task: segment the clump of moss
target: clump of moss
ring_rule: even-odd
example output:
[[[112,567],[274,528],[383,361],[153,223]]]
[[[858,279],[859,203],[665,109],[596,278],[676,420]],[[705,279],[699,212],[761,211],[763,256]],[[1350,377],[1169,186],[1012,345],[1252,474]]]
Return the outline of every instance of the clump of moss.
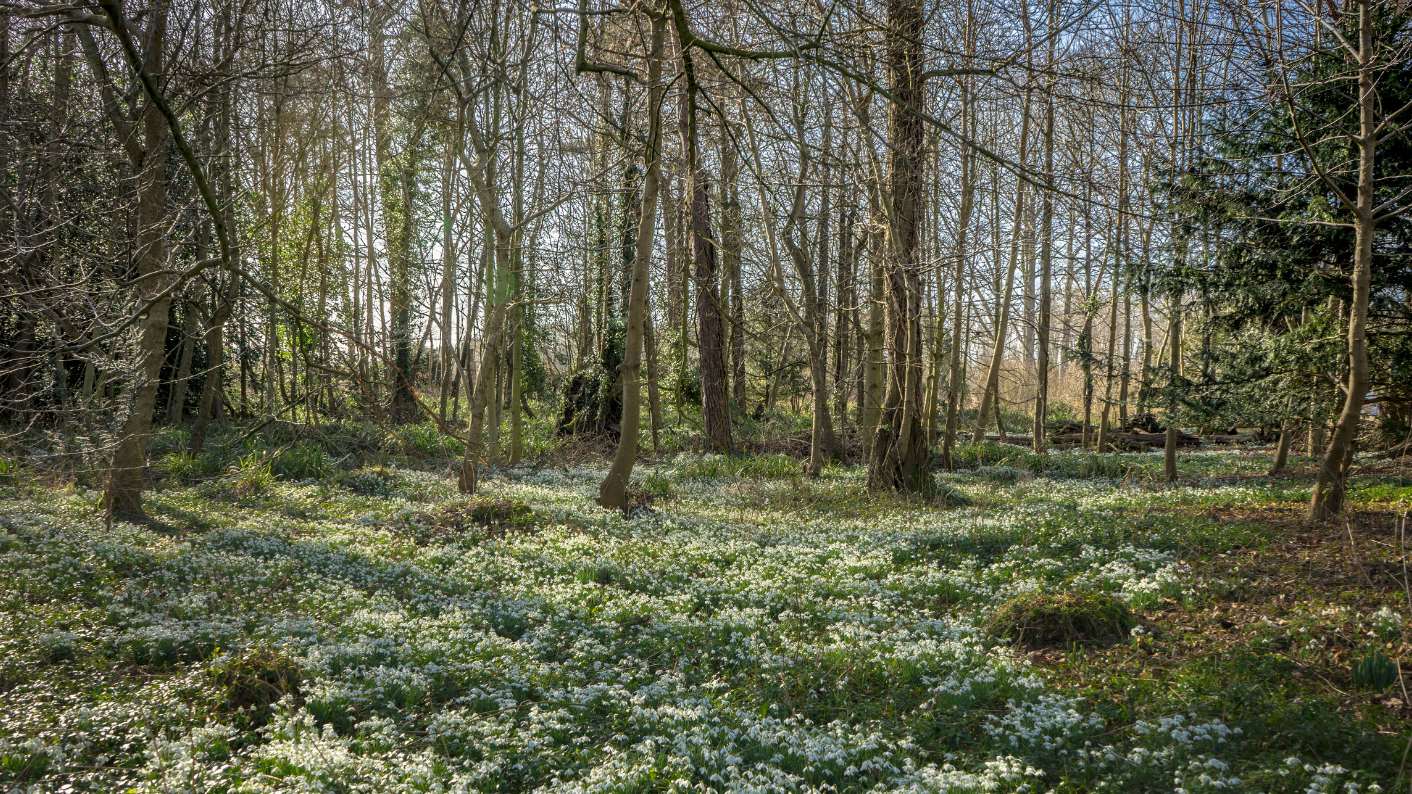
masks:
[[[450,503],[430,512],[414,513],[399,521],[395,528],[419,545],[453,542],[461,540],[500,539],[512,534],[527,534],[533,531],[538,519],[531,508],[520,500],[481,498]]]
[[[398,487],[398,475],[387,467],[364,467],[356,471],[338,473],[332,479],[333,484],[344,488],[357,495],[386,497],[392,495]]]
[[[215,682],[225,696],[224,707],[230,710],[248,712],[261,722],[268,716],[271,707],[289,695],[299,698],[302,675],[298,664],[280,652],[267,648],[256,648],[240,656],[228,658],[210,670]]]
[[[992,618],[989,629],[995,635],[1012,639],[1019,645],[1036,648],[1116,640],[1125,637],[1138,622],[1125,601],[1107,594],[1090,590],[1058,593],[1034,593],[1018,597],[1005,604]]]

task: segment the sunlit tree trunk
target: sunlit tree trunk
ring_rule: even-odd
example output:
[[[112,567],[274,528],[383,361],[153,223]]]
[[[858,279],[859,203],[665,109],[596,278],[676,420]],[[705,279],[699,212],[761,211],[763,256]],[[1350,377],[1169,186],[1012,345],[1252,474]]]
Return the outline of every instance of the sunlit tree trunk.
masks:
[[[640,417],[641,362],[648,308],[648,282],[660,171],[660,123],[663,88],[661,81],[661,65],[666,20],[664,16],[653,15],[651,52],[648,59],[649,127],[644,157],[645,167],[641,210],[629,292],[624,357],[622,366],[623,396],[623,418],[618,447],[609,471],[600,487],[599,504],[606,508],[623,508],[626,504],[626,494],[637,452]]]
[[[165,154],[169,129],[168,123],[149,96],[144,114],[145,154],[137,180],[138,222],[137,257],[139,281],[138,296],[144,303],[152,301],[140,324],[132,405],[119,436],[109,472],[109,479],[102,504],[114,516],[139,520],[147,518],[142,505],[142,478],[146,464],[148,435],[156,408],[170,304],[170,297],[156,298],[166,284],[166,279],[160,275],[166,264],[166,183]],[[144,68],[151,74],[161,74],[164,68],[165,31],[167,15],[165,6],[158,5],[149,22]]]
[[[1052,298],[1051,294],[1052,274],[1053,194],[1047,190],[1043,193],[1039,234],[1039,299],[1037,327],[1036,388],[1032,434],[1032,450],[1039,453],[1045,450],[1047,429],[1046,423],[1049,397],[1050,347],[1052,316]],[[1046,91],[1043,137],[1044,177],[1051,187],[1054,179],[1054,139],[1055,111],[1052,84]],[[1055,62],[1056,40],[1051,36],[1048,47],[1047,65]],[[1051,5],[1048,25],[1052,28],[1055,22],[1053,5]]]
[[[1369,370],[1366,345],[1366,333],[1372,266],[1374,226],[1375,157],[1379,131],[1378,97],[1375,88],[1372,4],[1370,0],[1358,0],[1359,25],[1358,80],[1359,134],[1352,140],[1358,151],[1358,179],[1354,215],[1355,245],[1352,273],[1349,282],[1351,295],[1347,324],[1348,374],[1343,405],[1318,470],[1308,513],[1309,520],[1324,520],[1342,511],[1347,476],[1352,458],[1352,450],[1369,384]]]
[[[1026,184],[1021,180],[1017,180],[1013,214],[1012,213],[1010,250],[1001,293],[998,297],[999,309],[985,385],[982,393],[972,442],[984,441],[987,416],[994,402],[998,407],[1000,378],[1005,350],[1014,285],[1014,278],[1020,254]],[[1033,90],[1027,87],[1023,106],[1020,137],[1017,161],[1025,164],[1028,146],[1030,105]]]
[[[925,169],[925,127],[917,113],[926,107],[923,68],[924,17],[921,0],[889,0],[885,3],[888,25],[886,40],[889,81],[893,97],[889,118],[888,200],[891,204],[885,271],[889,351],[893,364],[889,369],[887,396],[872,448],[867,480],[869,488],[930,494],[935,489],[922,419],[923,350],[922,346],[919,235],[925,205],[922,180]]]
[[[966,336],[965,305],[966,272],[969,253],[969,235],[974,203],[975,183],[974,154],[965,142],[959,145],[960,173],[960,196],[956,229],[955,266],[953,278],[952,325],[948,366],[949,373],[945,424],[942,436],[942,463],[948,471],[955,469],[953,453],[959,427],[964,381],[962,373],[963,340]],[[973,94],[970,77],[962,77],[960,81],[961,111],[960,127],[963,138],[970,138],[972,128]],[[974,19],[968,15],[965,35],[967,59],[964,63],[969,67],[975,44]]]

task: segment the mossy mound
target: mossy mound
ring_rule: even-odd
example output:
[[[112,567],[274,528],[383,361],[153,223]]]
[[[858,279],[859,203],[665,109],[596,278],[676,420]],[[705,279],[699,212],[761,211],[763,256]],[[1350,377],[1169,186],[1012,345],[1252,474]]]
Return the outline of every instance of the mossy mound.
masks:
[[[429,512],[412,514],[398,522],[396,529],[419,545],[452,543],[464,540],[500,539],[512,534],[530,534],[536,525],[537,518],[532,509],[524,502],[511,499],[481,498],[449,503]]]
[[[358,495],[381,497],[391,496],[398,487],[398,476],[396,472],[385,467],[367,467],[355,471],[341,472],[332,478],[332,483]]]
[[[240,656],[231,658],[212,669],[212,676],[225,695],[225,709],[252,713],[259,722],[263,722],[272,706],[290,694],[299,699],[302,674],[298,664],[278,651],[266,648],[257,648]]]
[[[992,619],[989,629],[994,635],[1013,639],[1015,643],[1032,649],[1037,648],[1119,640],[1127,636],[1138,621],[1125,601],[1102,592],[1078,591],[1059,593],[1033,593],[1016,598],[1005,604]]]

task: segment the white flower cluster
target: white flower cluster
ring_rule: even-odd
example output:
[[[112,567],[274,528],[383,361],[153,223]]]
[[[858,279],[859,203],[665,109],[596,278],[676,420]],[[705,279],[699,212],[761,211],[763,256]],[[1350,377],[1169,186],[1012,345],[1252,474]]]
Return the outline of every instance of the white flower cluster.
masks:
[[[1008,701],[1006,714],[1001,717],[989,717],[986,731],[1014,750],[1055,752],[1061,755],[1068,755],[1071,748],[1103,727],[1103,720],[1095,715],[1086,715],[1077,710],[1077,699],[1049,693],[1039,695],[1033,702]]]
[[[359,494],[331,483],[281,484],[255,506],[197,489],[152,493],[153,504],[202,515],[207,530],[177,534],[121,524],[106,530],[84,496],[0,503],[0,591],[53,610],[44,618],[0,627],[0,651],[36,664],[0,703],[0,762],[43,790],[77,780],[97,790],[276,792],[297,791],[791,791],[1037,792],[1069,775],[1093,790],[1119,790],[1136,780],[1154,790],[1205,792],[1240,785],[1224,766],[1239,732],[1220,723],[1179,716],[1104,733],[1104,721],[1079,699],[1055,690],[1008,645],[980,629],[987,617],[1014,595],[1059,587],[1097,588],[1123,596],[1136,607],[1187,592],[1186,570],[1163,542],[1161,521],[1132,519],[1133,507],[1200,498],[1186,489],[1139,491],[1105,480],[1055,479],[1016,470],[941,477],[978,504],[954,509],[860,499],[861,468],[833,468],[815,482],[784,475],[783,461],[767,461],[753,469],[717,456],[687,456],[638,473],[671,482],[673,493],[650,514],[626,518],[593,505],[603,471],[503,469],[485,483],[490,496],[528,501],[541,517],[533,531],[462,543],[452,536],[418,546],[397,531],[397,520],[455,498],[450,483],[427,473],[396,472],[384,494]],[[256,650],[283,655],[300,673],[299,691],[266,711],[232,709],[219,673]],[[74,691],[72,658],[109,660],[114,672],[91,692]]]

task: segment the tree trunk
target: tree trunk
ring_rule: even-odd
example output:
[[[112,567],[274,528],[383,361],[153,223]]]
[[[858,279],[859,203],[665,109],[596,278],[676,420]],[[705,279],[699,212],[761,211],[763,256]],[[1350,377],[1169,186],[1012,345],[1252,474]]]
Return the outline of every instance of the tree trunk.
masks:
[[[1053,196],[1049,190],[1043,194],[1040,223],[1039,280],[1039,300],[1037,328],[1036,389],[1032,435],[1032,451],[1043,452],[1047,441],[1047,427],[1046,423],[1049,391],[1050,347],[1052,316],[1052,297],[1051,293],[1052,269]],[[1051,85],[1046,93],[1043,139],[1044,174],[1047,183],[1052,187],[1054,176],[1054,146],[1055,104]],[[1050,36],[1047,64],[1053,64],[1055,59],[1055,38]],[[1050,6],[1049,28],[1055,26],[1054,11]]]
[[[177,371],[172,382],[167,409],[167,421],[179,423],[184,419],[185,405],[191,371],[192,360],[199,323],[199,317],[194,305],[188,304],[186,311],[186,319],[182,334],[183,340],[181,345]]]
[[[1168,328],[1167,335],[1169,382],[1169,388],[1175,388],[1177,380],[1181,374],[1181,296],[1179,291],[1173,291],[1168,302]],[[1167,483],[1175,483],[1177,478],[1177,447],[1180,431],[1177,425],[1176,408],[1176,399],[1174,395],[1169,399],[1164,422],[1166,426],[1166,434],[1164,450],[1164,478]],[[1178,251],[1178,262],[1181,262],[1181,248],[1179,244]]]
[[[880,419],[885,386],[886,364],[884,348],[885,340],[885,305],[883,261],[885,254],[880,232],[874,231],[869,249],[870,286],[865,337],[866,352],[863,364],[863,382],[860,431],[864,441],[864,455],[870,459],[873,441]],[[874,230],[880,229],[887,219],[876,205],[873,210]],[[878,187],[874,185],[875,198]]]
[[[1371,278],[1374,217],[1375,159],[1379,118],[1371,64],[1373,53],[1371,2],[1359,2],[1359,86],[1360,134],[1355,140],[1359,153],[1356,205],[1354,209],[1355,247],[1347,336],[1349,370],[1344,403],[1318,471],[1308,514],[1309,520],[1323,520],[1342,512],[1347,476],[1352,457],[1352,450],[1368,389],[1369,375],[1366,345],[1366,326]]]
[[[949,472],[955,469],[953,455],[958,432],[963,389],[962,364],[963,340],[966,335],[966,327],[964,322],[965,304],[966,265],[969,253],[969,229],[974,203],[975,176],[974,169],[974,154],[964,141],[960,146],[960,199],[956,230],[955,267],[953,281],[952,331],[948,367],[949,372],[945,426],[942,436],[942,463]],[[970,135],[973,108],[970,78],[963,76],[960,81],[960,91],[962,100],[961,127],[963,141]],[[974,51],[974,20],[967,19],[966,48],[968,56]],[[972,63],[968,57],[966,64]]]
[[[856,302],[854,285],[855,261],[853,238],[855,212],[850,210],[844,217],[840,231],[839,251],[836,270],[836,304],[834,334],[834,373],[833,384],[837,425],[839,434],[845,435],[848,403],[848,388],[845,381],[852,364],[849,356],[850,346],[850,306]]]
[[[727,453],[733,449],[732,430],[726,387],[725,345],[716,270],[716,248],[710,222],[708,177],[700,158],[696,98],[698,90],[690,49],[682,42],[683,67],[687,77],[687,87],[683,97],[679,123],[683,148],[686,153],[690,200],[690,238],[697,290],[697,316],[704,434],[718,452]]]
[[[729,341],[731,370],[730,381],[733,411],[746,411],[746,369],[743,327],[744,313],[743,284],[741,271],[742,219],[738,185],[739,168],[735,141],[727,139],[722,141],[721,149],[723,206],[721,230],[723,278],[729,293],[729,303],[730,321]]]
[[[1018,263],[1023,222],[1025,182],[1017,180],[1012,222],[1010,251],[1001,294],[997,299],[1000,306],[989,365],[977,416],[977,422],[971,441],[978,443],[984,440],[987,417],[993,401],[999,402],[1000,373],[1002,367],[1012,299],[1014,278]],[[1027,87],[1023,107],[1021,131],[1017,158],[1020,163],[1026,162],[1029,127],[1031,91]]]
[[[649,107],[649,128],[645,150],[645,174],[637,239],[630,284],[624,357],[621,367],[623,387],[622,428],[616,453],[609,471],[600,486],[599,505],[610,509],[623,509],[627,503],[626,494],[637,452],[640,417],[641,362],[647,314],[649,272],[660,172],[659,150],[661,105],[663,90],[661,82],[661,63],[666,21],[665,16],[652,15],[652,48],[648,60]]]
[[[659,392],[658,371],[658,351],[652,312],[650,295],[644,311],[644,339],[646,363],[648,371],[647,380],[650,424],[654,454],[658,450],[659,440],[659,433],[662,427],[661,405]]]
[[[1110,416],[1113,405],[1113,390],[1115,375],[1115,365],[1117,338],[1117,310],[1119,303],[1119,274],[1116,267],[1112,277],[1109,315],[1104,397],[1100,417],[1099,437],[1097,447],[1099,452],[1107,452],[1110,438]]]
[[[890,106],[888,179],[892,209],[888,231],[888,247],[885,274],[889,327],[890,367],[886,400],[873,443],[867,481],[871,490],[894,490],[931,495],[935,488],[922,419],[922,392],[923,364],[919,251],[920,223],[925,207],[922,176],[925,172],[926,135],[919,113],[925,109],[925,87],[922,79],[923,63],[924,14],[920,0],[887,0],[887,57],[893,101]]]
[[[140,324],[132,407],[120,434],[111,464],[108,486],[103,498],[103,506],[111,515],[138,521],[147,520],[142,504],[142,481],[147,455],[147,440],[156,407],[170,306],[170,297],[154,301]],[[159,275],[166,262],[165,236],[166,188],[165,152],[169,128],[157,105],[149,96],[144,114],[145,152],[138,180],[138,245],[139,297],[145,304],[164,288],[166,280]],[[152,74],[163,73],[166,9],[159,5],[149,24],[149,41],[144,66]]]
[[[193,424],[188,450],[193,455],[199,455],[203,451],[209,424],[215,412],[222,388],[224,359],[224,327],[232,313],[239,286],[239,278],[232,273],[227,293],[211,316],[204,338],[207,361],[207,371],[200,402]],[[234,225],[227,222],[227,229],[235,229]],[[227,202],[228,220],[231,213]]]
[[[1284,473],[1291,444],[1291,439],[1297,425],[1291,414],[1293,407],[1293,397],[1287,401],[1286,414],[1282,421],[1280,434],[1274,458],[1269,473],[1271,477]]]
[[[451,225],[452,221],[451,195],[454,182],[454,153],[452,149],[453,142],[448,142],[443,162],[442,185],[442,264],[440,330],[440,356],[441,368],[439,414],[442,421],[446,421],[448,400],[453,392],[454,348],[454,324],[452,320],[452,305],[456,279],[456,259]]]

